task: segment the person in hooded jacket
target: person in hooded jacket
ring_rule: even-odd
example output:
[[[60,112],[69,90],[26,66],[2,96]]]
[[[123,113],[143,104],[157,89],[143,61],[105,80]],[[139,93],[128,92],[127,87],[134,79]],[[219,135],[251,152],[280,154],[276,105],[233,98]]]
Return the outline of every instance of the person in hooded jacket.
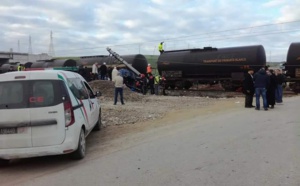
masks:
[[[270,79],[268,75],[266,73],[265,68],[261,68],[256,74],[255,72],[254,78],[253,76],[255,90],[256,100],[256,110],[260,110],[260,96],[262,96],[263,102],[263,104],[264,110],[268,110],[268,105],[266,96],[267,88],[268,87],[270,83]]]

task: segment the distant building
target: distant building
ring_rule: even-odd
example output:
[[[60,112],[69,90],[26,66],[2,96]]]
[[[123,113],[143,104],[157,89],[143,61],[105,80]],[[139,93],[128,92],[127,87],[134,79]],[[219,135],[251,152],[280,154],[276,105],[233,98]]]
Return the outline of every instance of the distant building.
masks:
[[[47,60],[52,59],[50,58],[52,57],[45,53],[39,54],[30,54],[26,53],[10,52],[1,52],[0,50],[0,65],[1,65],[5,63],[19,63],[24,64],[28,62],[35,62],[39,60]]]

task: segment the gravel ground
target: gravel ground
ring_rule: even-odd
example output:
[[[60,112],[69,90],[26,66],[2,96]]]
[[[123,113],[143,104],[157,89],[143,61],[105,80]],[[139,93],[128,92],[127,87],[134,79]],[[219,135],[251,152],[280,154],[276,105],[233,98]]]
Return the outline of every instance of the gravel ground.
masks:
[[[91,87],[96,91],[101,91],[102,95],[99,99],[102,109],[102,120],[104,127],[112,125],[132,124],[145,121],[161,118],[167,113],[172,111],[198,108],[205,107],[216,102],[220,99],[226,99],[227,96],[220,92],[212,93],[210,91],[211,96],[200,97],[195,95],[195,91],[183,91],[179,94],[177,94],[181,96],[170,96],[142,95],[136,92],[132,92],[129,88],[125,87],[124,90],[124,99],[125,105],[121,105],[119,101],[117,105],[113,105],[114,87],[113,83],[110,81],[103,81],[100,80],[96,81],[90,82]],[[194,97],[184,96],[181,95],[189,95]],[[166,92],[170,95],[172,92]]]

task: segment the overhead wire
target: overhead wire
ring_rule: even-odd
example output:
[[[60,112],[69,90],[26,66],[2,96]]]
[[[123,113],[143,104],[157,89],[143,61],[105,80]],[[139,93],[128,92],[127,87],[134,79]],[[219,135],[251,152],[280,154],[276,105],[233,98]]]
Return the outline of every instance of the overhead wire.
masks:
[[[232,29],[224,30],[220,31],[210,32],[198,34],[191,35],[185,36],[181,36],[164,39],[166,41],[180,41],[180,39],[187,38],[191,37],[211,34],[215,34],[233,31],[238,31],[256,28],[270,26],[288,24],[293,23],[300,22],[300,20],[296,20],[294,21],[284,22],[269,24],[255,26],[247,27]],[[148,43],[152,43],[160,41],[162,41],[162,39],[158,39],[156,40],[148,41],[136,43],[121,44],[111,45],[104,45],[92,47],[82,48],[72,49],[58,50],[55,52],[72,51],[76,51],[90,50],[102,48],[106,48],[107,46],[112,47],[121,47],[135,45],[142,45]],[[207,38],[211,38],[211,36],[207,36],[209,37],[204,37]],[[192,38],[190,39],[194,39],[196,38]]]

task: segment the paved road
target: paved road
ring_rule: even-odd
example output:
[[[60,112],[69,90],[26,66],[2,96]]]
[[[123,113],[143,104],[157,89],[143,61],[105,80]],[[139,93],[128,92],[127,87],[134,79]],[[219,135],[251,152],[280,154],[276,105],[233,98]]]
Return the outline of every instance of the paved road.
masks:
[[[91,153],[85,160],[78,162],[71,162],[64,158],[58,157],[49,157],[40,159],[30,160],[31,168],[28,162],[15,163],[11,167],[0,169],[0,178],[2,183],[24,185],[62,185],[66,186],[85,185],[101,185],[106,186],[115,185],[134,186],[138,185],[145,186],[155,186],[160,185],[164,186],[195,185],[249,186],[268,185],[272,186],[281,185],[295,186],[300,184],[300,116],[299,109],[300,97],[286,98],[283,105],[277,105],[274,110],[266,111],[256,111],[252,109],[241,109],[241,104],[214,115],[203,115],[186,120],[140,132],[135,134],[121,136],[112,142],[106,142],[107,147],[97,154]]]

